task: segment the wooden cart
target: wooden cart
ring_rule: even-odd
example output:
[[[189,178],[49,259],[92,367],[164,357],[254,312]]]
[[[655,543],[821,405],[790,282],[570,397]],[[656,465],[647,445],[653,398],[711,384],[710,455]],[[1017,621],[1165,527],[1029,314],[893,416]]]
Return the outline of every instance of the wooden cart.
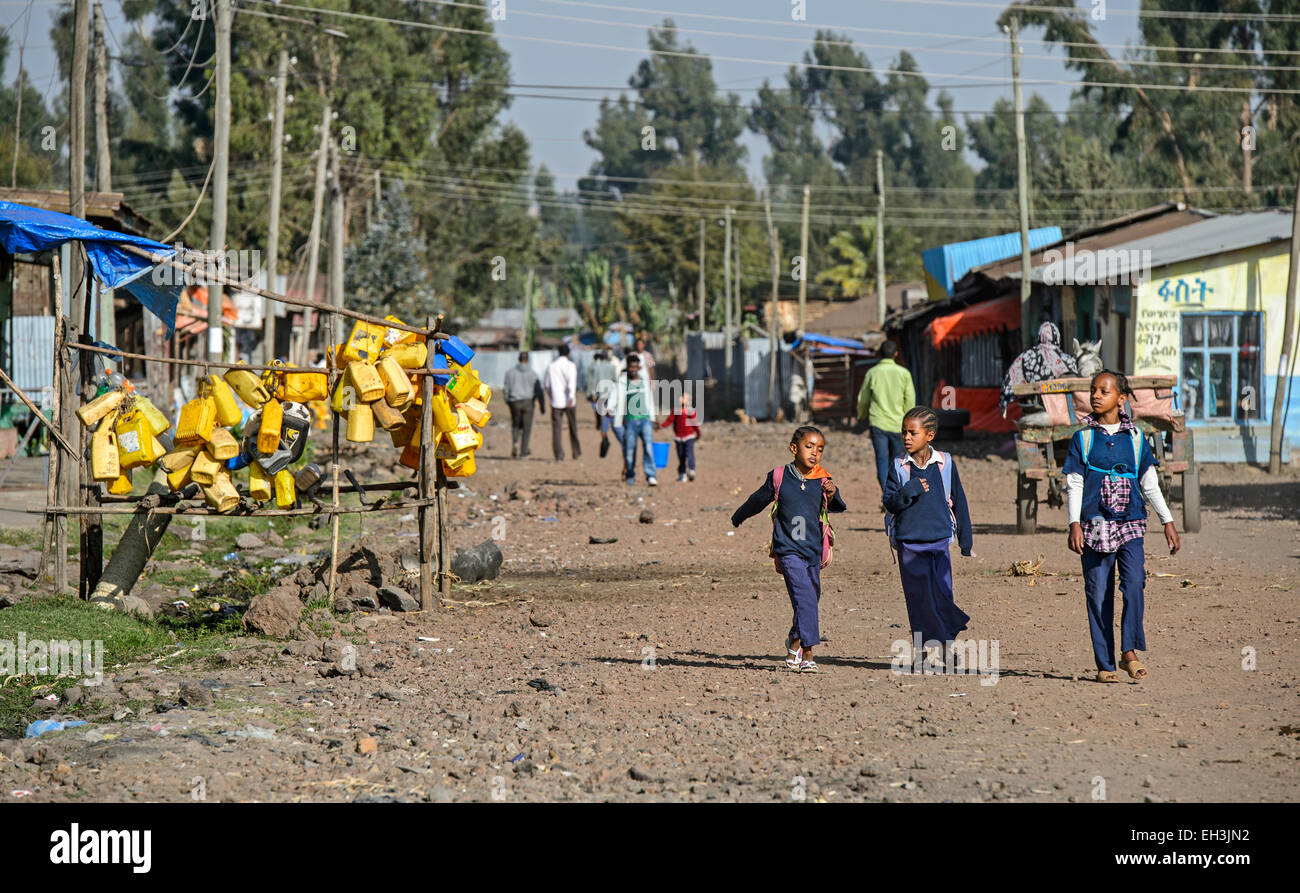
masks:
[[[1054,508],[1064,505],[1065,484],[1062,469],[1071,437],[1084,426],[1079,422],[1088,411],[1090,380],[1086,378],[1064,378],[1013,386],[1015,396],[1039,396],[1048,415],[1048,425],[1022,426],[1015,439],[1018,459],[1017,506],[1017,533],[1030,534],[1036,532],[1039,497],[1038,482],[1047,481],[1047,504]],[[1184,415],[1172,409],[1172,395],[1177,383],[1176,376],[1136,376],[1128,378],[1135,395],[1129,405],[1158,462],[1163,493],[1172,501],[1174,477],[1180,477],[1184,532],[1195,533],[1200,531],[1200,498],[1199,475],[1194,456],[1192,432],[1186,428]]]

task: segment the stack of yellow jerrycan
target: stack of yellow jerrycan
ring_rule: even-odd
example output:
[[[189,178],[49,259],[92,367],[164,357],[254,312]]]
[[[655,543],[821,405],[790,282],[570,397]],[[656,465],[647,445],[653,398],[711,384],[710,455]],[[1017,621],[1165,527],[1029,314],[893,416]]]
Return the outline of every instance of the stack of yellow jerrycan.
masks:
[[[199,379],[199,394],[182,407],[177,423],[173,451],[162,457],[161,464],[168,475],[168,481],[173,490],[179,490],[191,483],[198,484],[208,505],[220,513],[233,511],[240,504],[240,495],[231,476],[240,452],[238,439],[229,429],[242,423],[243,415],[236,399],[236,391],[225,377],[212,374]]]
[[[102,377],[101,393],[78,409],[77,414],[84,426],[93,429],[91,440],[91,466],[93,479],[107,484],[108,493],[115,495],[129,495],[132,491],[131,471],[157,463],[167,451],[160,438],[170,429],[170,422],[146,396],[137,394],[131,382],[116,372],[110,376]]]
[[[250,370],[235,368],[226,373],[225,380],[252,410],[243,429],[243,441],[230,463],[232,469],[249,468],[249,496],[262,503],[273,499],[279,508],[290,508],[297,502],[290,465],[300,459],[305,449],[312,416],[306,403],[324,400],[328,393],[326,372],[289,372],[282,361],[276,360],[260,376]]]

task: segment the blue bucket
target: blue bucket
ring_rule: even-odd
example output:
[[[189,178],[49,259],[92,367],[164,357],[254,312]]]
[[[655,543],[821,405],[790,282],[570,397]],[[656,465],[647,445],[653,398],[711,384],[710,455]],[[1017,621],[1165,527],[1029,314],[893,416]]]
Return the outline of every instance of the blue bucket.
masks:
[[[667,467],[669,459],[669,450],[670,444],[666,442],[652,442],[654,462],[656,469],[663,469]]]

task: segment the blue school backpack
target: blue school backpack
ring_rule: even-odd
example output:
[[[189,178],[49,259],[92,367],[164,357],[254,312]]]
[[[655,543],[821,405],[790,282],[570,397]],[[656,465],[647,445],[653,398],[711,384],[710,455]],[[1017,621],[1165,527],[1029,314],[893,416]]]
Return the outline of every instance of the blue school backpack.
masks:
[[[1141,467],[1142,448],[1144,441],[1144,435],[1135,425],[1129,433],[1132,440],[1133,454],[1135,458],[1135,467],[1126,473],[1117,472],[1115,468],[1107,469],[1100,468],[1091,464],[1090,455],[1094,441],[1095,429],[1090,426],[1079,431],[1082,450],[1082,456],[1087,469],[1107,476],[1126,477],[1136,481],[1138,477],[1138,471]]]
[[[953,534],[951,541],[956,541],[956,520],[952,508],[952,498],[951,455],[941,451],[934,451],[941,458],[940,465],[942,482],[952,521]],[[900,484],[906,484],[911,476],[910,465],[903,456],[894,460],[894,465],[892,470]],[[895,532],[896,518],[895,513],[885,512],[885,530],[891,547],[897,549],[897,544]]]

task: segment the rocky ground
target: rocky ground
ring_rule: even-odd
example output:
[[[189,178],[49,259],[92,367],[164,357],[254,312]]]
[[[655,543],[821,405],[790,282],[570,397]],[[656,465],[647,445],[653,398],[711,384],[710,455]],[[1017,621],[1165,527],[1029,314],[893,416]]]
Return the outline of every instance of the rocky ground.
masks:
[[[767,556],[767,525],[758,517],[733,533],[728,516],[785,454],[790,425],[712,424],[698,450],[699,480],[678,484],[670,467],[656,489],[621,484],[614,455],[601,461],[588,419],[581,462],[549,459],[549,424],[535,427],[531,460],[510,460],[506,425],[489,426],[475,476],[451,496],[457,548],[495,539],[505,558],[497,580],[457,587],[447,605],[429,614],[403,612],[398,590],[409,594],[416,524],[400,511],[345,524],[348,557],[336,604],[307,609],[304,623],[285,617],[287,642],[246,634],[198,664],[165,652],[113,669],[104,687],[73,694],[92,706],[90,725],[33,739],[0,742],[0,797],[11,800],[522,800],[1267,801],[1300,799],[1299,656],[1300,472],[1273,478],[1251,467],[1204,467],[1204,527],[1170,558],[1155,524],[1147,538],[1148,680],[1107,686],[1089,682],[1093,670],[1077,558],[1066,550],[1062,510],[1043,509],[1038,535],[1014,534],[1014,464],[1001,437],[953,443],[976,522],[975,559],[953,558],[958,603],[974,618],[968,635],[998,649],[997,677],[896,672],[892,643],[907,638],[905,607],[883,533],[870,448],[864,437],[831,431],[825,460],[850,509],[836,519],[839,543],[834,564],[823,573],[821,673],[792,674],[781,661],[790,604]],[[311,570],[287,563],[280,592],[321,603]],[[1014,561],[1039,566],[1028,576],[1011,574]]]

